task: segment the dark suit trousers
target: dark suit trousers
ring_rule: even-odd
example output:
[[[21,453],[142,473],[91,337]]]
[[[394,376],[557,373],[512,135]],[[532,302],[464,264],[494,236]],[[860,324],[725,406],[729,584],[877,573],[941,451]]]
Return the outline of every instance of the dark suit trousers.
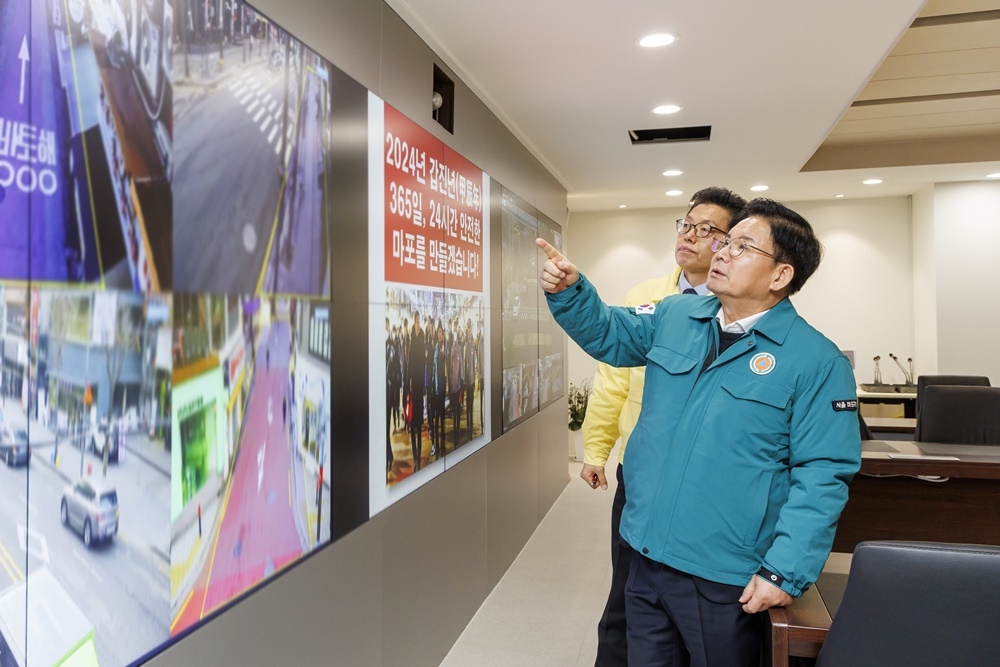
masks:
[[[629,545],[622,540],[619,532],[622,512],[626,501],[626,494],[621,463],[616,469],[617,488],[613,501],[611,517],[611,546],[612,576],[611,587],[605,609],[598,627],[598,647],[595,667],[623,667],[627,665],[627,646],[625,600],[625,588],[629,573],[634,552]]]
[[[764,614],[746,614],[738,600],[744,587],[712,582],[680,571],[636,553],[626,588],[626,606],[628,617],[628,659],[631,664],[646,667],[754,667],[759,666]]]

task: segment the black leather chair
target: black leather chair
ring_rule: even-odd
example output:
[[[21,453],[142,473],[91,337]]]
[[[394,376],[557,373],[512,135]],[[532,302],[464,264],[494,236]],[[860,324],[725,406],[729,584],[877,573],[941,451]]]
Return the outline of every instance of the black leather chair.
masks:
[[[915,441],[957,444],[985,444],[1000,445],[1000,387],[933,385],[925,389],[923,406],[917,420]]]
[[[919,417],[922,401],[923,394],[927,386],[938,385],[982,386],[991,386],[989,378],[985,376],[959,375],[922,375],[917,377],[917,391],[915,405],[915,416]]]
[[[855,549],[844,595],[817,661],[817,667],[979,667],[1000,664],[1000,629],[997,624],[1000,613],[1000,547],[956,544],[879,541],[861,542]]]
[[[863,417],[859,407],[858,412],[860,435],[861,440],[873,440],[874,437],[869,427],[866,423]]]

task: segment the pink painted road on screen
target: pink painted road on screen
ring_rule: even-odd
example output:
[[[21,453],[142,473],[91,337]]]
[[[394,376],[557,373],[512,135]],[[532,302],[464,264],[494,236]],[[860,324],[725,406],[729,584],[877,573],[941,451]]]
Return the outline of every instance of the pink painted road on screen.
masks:
[[[286,321],[274,324],[269,337],[270,364],[268,369],[268,347],[258,349],[255,384],[245,417],[246,423],[232,475],[214,550],[206,561],[191,598],[175,624],[174,633],[190,626],[302,555],[304,550],[297,531],[290,499],[291,457],[282,405],[288,385],[289,329]]]

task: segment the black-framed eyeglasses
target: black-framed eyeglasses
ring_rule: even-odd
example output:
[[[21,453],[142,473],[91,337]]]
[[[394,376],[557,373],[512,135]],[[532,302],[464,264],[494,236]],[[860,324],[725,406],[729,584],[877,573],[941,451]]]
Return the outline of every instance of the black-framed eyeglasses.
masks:
[[[696,238],[706,238],[713,235],[713,233],[725,235],[725,231],[718,228],[708,223],[701,223],[693,224],[683,218],[676,220],[676,229],[679,234],[687,234],[693,227]]]
[[[728,249],[730,256],[734,258],[739,257],[748,248],[769,257],[773,259],[774,255],[755,246],[748,243],[744,240],[740,239],[733,239],[727,236],[724,239],[713,244],[713,249],[716,253],[723,249]]]

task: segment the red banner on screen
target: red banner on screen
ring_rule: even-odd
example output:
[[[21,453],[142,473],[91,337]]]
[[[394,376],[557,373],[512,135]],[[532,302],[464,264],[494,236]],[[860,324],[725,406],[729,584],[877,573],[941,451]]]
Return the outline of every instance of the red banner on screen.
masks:
[[[391,106],[384,104],[385,223],[385,281],[482,292],[483,209],[482,171]]]

